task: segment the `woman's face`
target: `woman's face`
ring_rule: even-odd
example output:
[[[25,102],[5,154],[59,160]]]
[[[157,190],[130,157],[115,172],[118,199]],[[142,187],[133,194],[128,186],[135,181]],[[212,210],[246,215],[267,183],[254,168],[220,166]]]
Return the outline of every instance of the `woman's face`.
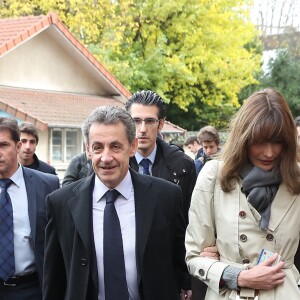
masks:
[[[279,157],[282,152],[283,148],[283,143],[279,142],[265,142],[263,143],[255,143],[249,146],[248,149],[248,157],[250,161],[253,165],[262,169],[266,171],[268,171],[272,170],[278,161]]]

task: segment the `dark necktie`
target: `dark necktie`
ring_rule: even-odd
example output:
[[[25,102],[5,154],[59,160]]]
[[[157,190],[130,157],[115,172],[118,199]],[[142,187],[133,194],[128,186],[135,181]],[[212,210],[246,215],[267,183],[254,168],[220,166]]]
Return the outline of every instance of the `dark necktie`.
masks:
[[[119,196],[119,192],[116,190],[110,190],[105,194],[106,200],[106,206],[104,212],[104,224],[103,241],[104,263],[104,274],[105,296],[105,300],[128,300],[129,298],[128,290],[127,286],[126,277],[124,257],[122,237],[119,219],[116,211],[114,203],[118,196]]]
[[[11,201],[10,197],[6,189],[12,184],[12,180],[8,179],[0,179],[0,185],[2,189],[0,195],[0,277],[5,281],[14,274],[15,270],[14,249],[14,244],[13,221],[13,213]]]
[[[149,167],[150,165],[150,161],[147,157],[145,160],[145,158],[141,160],[140,164],[142,165],[143,169],[143,174],[150,175]]]

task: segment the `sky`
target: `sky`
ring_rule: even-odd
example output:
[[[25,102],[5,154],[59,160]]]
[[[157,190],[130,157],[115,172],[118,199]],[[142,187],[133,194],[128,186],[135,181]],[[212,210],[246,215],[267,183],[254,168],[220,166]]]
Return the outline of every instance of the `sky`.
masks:
[[[282,33],[287,30],[287,26],[292,26],[298,31],[300,31],[300,0],[253,0],[254,4],[251,14],[251,19],[265,35]],[[276,57],[276,50],[263,51],[262,63],[263,62],[262,68],[266,74],[268,71],[268,63],[270,59]]]
[[[254,4],[251,16],[254,23],[258,25],[263,30],[268,34],[272,34],[281,33],[284,29],[284,27],[291,26],[296,27],[300,31],[300,0],[254,0]],[[273,22],[273,28],[270,26]]]

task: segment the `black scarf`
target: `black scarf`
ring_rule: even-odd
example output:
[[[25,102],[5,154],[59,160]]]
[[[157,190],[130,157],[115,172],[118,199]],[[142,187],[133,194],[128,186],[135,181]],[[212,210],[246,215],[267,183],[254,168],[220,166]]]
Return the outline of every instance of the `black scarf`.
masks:
[[[281,182],[281,176],[279,171],[277,168],[271,171],[266,171],[262,169],[248,164],[248,165],[243,168],[240,175],[241,175],[243,179],[242,186],[242,192],[246,194],[248,201],[260,214],[262,218],[260,221],[259,226],[262,230],[266,231],[268,227],[270,217],[271,205],[274,198]]]

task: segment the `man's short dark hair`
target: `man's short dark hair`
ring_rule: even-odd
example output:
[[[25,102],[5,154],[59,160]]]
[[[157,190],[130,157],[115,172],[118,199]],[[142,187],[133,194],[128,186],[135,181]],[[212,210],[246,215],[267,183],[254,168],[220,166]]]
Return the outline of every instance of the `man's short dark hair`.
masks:
[[[18,124],[16,120],[12,118],[10,118],[0,117],[0,132],[6,130],[7,130],[10,132],[12,140],[16,143],[18,143],[20,140],[20,133]]]
[[[142,90],[142,91],[134,93],[132,96],[127,102],[125,105],[125,109],[129,112],[131,107],[134,103],[148,106],[152,106],[153,105],[157,107],[159,111],[158,118],[163,120],[166,116],[166,107],[163,99],[156,93],[152,91],[148,90]]]
[[[20,131],[20,135],[21,133],[25,133],[28,134],[33,135],[36,140],[36,144],[38,144],[39,140],[39,137],[37,128],[31,123],[24,123],[19,126]]]
[[[189,136],[186,140],[184,145],[187,146],[191,144],[193,145],[194,143],[195,142],[200,145],[199,143],[196,135],[191,135],[193,136]]]

